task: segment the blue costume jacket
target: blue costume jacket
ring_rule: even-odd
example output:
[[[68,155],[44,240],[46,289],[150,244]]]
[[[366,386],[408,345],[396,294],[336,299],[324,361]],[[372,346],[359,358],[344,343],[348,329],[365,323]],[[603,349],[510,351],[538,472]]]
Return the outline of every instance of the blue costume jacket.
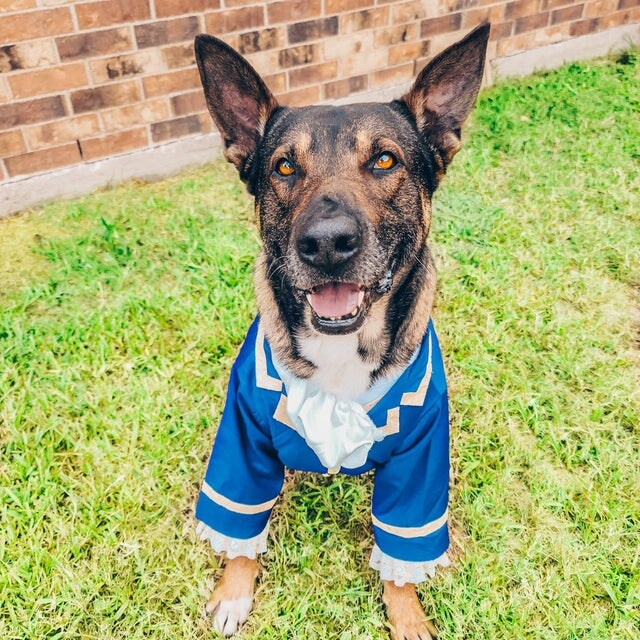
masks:
[[[365,407],[375,426],[384,431],[385,437],[371,446],[365,465],[355,469],[340,469],[345,473],[356,475],[375,470],[372,506],[372,519],[375,542],[384,554],[401,561],[424,562],[439,558],[448,548],[447,510],[449,471],[449,432],[447,391],[441,353],[431,321],[417,355],[396,381],[374,405]],[[263,532],[282,486],[285,468],[323,473],[329,472],[305,441],[291,426],[286,413],[286,390],[276,371],[269,346],[256,320],[251,327],[231,372],[226,403],[196,508],[196,518],[218,533],[232,538],[249,539]]]

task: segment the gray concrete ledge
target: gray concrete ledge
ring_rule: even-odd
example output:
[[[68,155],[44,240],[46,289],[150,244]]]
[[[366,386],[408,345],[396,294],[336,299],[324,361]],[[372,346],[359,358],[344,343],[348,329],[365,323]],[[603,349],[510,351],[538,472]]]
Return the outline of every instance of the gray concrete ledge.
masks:
[[[56,199],[77,197],[98,189],[117,184],[130,179],[139,179],[152,180],[168,176],[188,167],[202,164],[211,160],[217,155],[220,147],[220,137],[217,132],[203,135],[185,138],[167,144],[80,165],[76,165],[50,172],[13,180],[0,184],[0,218],[33,206]]]
[[[33,176],[10,180],[0,184],[0,218],[54,199],[75,197],[134,178],[152,180],[168,176],[188,167],[202,164],[213,159],[220,151],[220,136],[216,133],[186,138],[147,149]],[[527,75],[537,70],[552,69],[566,62],[590,58],[626,48],[633,44],[640,46],[640,24],[632,24],[551,44],[492,60],[489,66],[488,80],[513,76]],[[409,87],[410,82],[395,86],[361,93],[333,102],[338,105],[352,102],[387,101],[403,95]]]

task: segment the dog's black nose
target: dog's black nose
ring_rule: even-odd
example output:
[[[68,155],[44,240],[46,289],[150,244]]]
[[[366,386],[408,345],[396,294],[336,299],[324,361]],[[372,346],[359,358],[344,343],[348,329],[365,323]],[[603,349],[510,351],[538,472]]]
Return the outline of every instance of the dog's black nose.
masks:
[[[355,256],[359,252],[362,242],[362,237],[358,221],[351,215],[344,213],[335,213],[330,210],[327,215],[315,216],[309,220],[300,231],[296,241],[296,245],[299,255],[303,261],[313,266],[326,270],[331,270],[343,264]]]

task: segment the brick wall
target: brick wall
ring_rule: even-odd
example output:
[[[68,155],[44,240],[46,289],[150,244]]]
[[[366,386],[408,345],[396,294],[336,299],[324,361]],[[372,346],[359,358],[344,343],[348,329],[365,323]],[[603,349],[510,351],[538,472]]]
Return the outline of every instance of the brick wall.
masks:
[[[192,48],[193,36],[201,31],[221,36],[254,63],[283,104],[297,105],[333,99],[408,82],[432,55],[487,18],[493,23],[489,57],[493,58],[640,20],[640,0],[265,0],[0,0],[0,182],[150,147],[212,130],[200,89]]]

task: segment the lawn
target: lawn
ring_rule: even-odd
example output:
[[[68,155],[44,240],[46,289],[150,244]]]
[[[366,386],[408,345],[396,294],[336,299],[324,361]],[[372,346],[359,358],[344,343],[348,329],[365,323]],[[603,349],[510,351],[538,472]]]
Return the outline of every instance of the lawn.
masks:
[[[425,604],[437,621],[443,639],[639,639],[640,628],[640,61],[634,51],[619,58],[566,66],[557,72],[502,83],[482,93],[466,142],[436,197],[432,237],[440,274],[435,319],[445,356],[451,392],[453,481],[451,505],[456,564],[420,590]],[[219,574],[217,561],[194,535],[193,508],[222,405],[228,371],[255,310],[251,281],[252,263],[259,246],[250,201],[230,166],[220,162],[155,184],[130,184],[70,202],[54,203],[0,223],[0,639],[204,639],[214,635],[203,613],[204,595]],[[386,639],[380,584],[368,567],[370,478],[299,476],[292,477],[277,509],[254,613],[241,637],[249,639]]]

